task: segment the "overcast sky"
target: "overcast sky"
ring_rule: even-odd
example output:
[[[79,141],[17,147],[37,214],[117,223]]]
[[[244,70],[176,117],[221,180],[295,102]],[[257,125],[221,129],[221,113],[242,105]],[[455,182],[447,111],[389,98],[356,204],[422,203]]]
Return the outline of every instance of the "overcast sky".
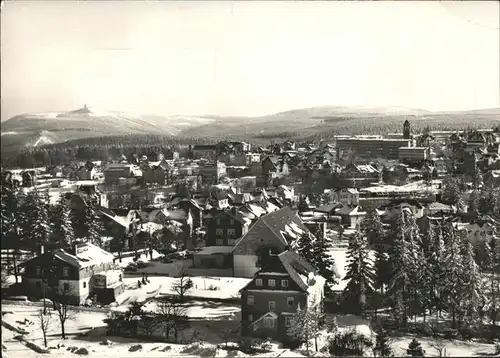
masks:
[[[260,115],[298,108],[325,105],[403,106],[433,110],[453,110],[500,107],[499,76],[499,2],[436,2],[432,3],[358,2],[337,3],[327,2],[140,2],[14,1],[5,3],[1,13],[1,114],[3,120],[20,113],[75,109],[87,105],[105,109],[160,115],[182,114]]]

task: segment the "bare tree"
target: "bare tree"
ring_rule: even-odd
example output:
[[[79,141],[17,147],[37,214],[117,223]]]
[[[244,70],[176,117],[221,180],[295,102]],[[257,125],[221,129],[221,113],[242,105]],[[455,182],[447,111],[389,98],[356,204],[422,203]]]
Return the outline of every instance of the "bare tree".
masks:
[[[158,301],[158,314],[160,322],[163,328],[165,333],[165,337],[167,340],[170,338],[170,334],[173,333],[175,341],[177,342],[179,332],[183,330],[188,327],[188,320],[186,307],[182,306],[180,302],[176,300],[172,300],[165,297]]]
[[[41,308],[38,312],[37,317],[39,325],[43,335],[44,342],[44,346],[47,347],[47,333],[52,322],[52,316],[51,312],[46,312],[42,309]]]
[[[177,281],[173,284],[172,288],[177,295],[178,297],[179,302],[184,302],[184,298],[186,293],[193,288],[193,283],[191,279],[188,275],[186,268],[182,268],[180,274],[180,276]]]
[[[65,329],[65,325],[67,321],[74,318],[74,312],[69,304],[70,300],[70,293],[68,289],[64,289],[61,293],[55,293],[55,298],[53,303],[54,310],[57,314],[60,322],[61,328],[61,338],[66,339]]]

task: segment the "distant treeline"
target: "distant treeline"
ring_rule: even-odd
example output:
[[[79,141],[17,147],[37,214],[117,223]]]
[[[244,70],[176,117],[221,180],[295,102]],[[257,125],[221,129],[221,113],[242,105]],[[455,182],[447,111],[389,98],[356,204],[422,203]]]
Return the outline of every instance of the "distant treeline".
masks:
[[[338,135],[385,135],[391,133],[402,133],[402,122],[386,118],[377,118],[370,117],[366,118],[340,118],[325,120],[325,124],[306,128],[300,131],[288,131],[260,134],[253,137],[255,138],[270,140],[275,139],[299,139],[313,142],[321,140],[331,140]],[[477,119],[471,122],[470,119],[444,118],[439,119],[435,118],[429,119],[418,119],[410,121],[412,133],[421,133],[425,131],[457,131],[470,130],[476,128],[494,128],[499,126],[500,119]]]
[[[215,141],[207,139],[197,139],[178,137],[146,134],[142,135],[132,134],[130,135],[118,136],[95,137],[79,139],[27,149],[16,155],[8,156],[2,158],[2,165],[8,167],[30,168],[34,167],[56,165],[64,165],[74,161],[99,160],[111,160],[119,158],[123,155],[128,156],[132,154],[147,155],[154,153],[165,153],[170,150],[182,153],[188,151],[188,146],[196,144],[215,144]]]

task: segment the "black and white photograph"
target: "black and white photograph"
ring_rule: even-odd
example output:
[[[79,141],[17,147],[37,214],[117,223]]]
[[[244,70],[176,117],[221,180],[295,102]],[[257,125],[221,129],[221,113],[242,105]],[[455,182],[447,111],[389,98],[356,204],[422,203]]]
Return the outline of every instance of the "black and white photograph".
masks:
[[[111,357],[500,357],[500,3],[496,1],[152,1],[5,0],[0,5],[1,195],[1,355],[8,358]]]

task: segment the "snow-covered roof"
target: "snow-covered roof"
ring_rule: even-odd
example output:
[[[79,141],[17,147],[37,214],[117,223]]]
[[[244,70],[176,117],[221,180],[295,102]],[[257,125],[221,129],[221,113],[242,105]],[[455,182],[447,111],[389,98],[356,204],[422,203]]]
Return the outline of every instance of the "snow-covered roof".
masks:
[[[86,267],[95,265],[103,263],[108,263],[113,262],[114,256],[110,253],[92,244],[88,243],[78,244],[76,250],[77,254],[73,255],[62,249],[54,251],[54,256],[63,261],[75,267]]]

